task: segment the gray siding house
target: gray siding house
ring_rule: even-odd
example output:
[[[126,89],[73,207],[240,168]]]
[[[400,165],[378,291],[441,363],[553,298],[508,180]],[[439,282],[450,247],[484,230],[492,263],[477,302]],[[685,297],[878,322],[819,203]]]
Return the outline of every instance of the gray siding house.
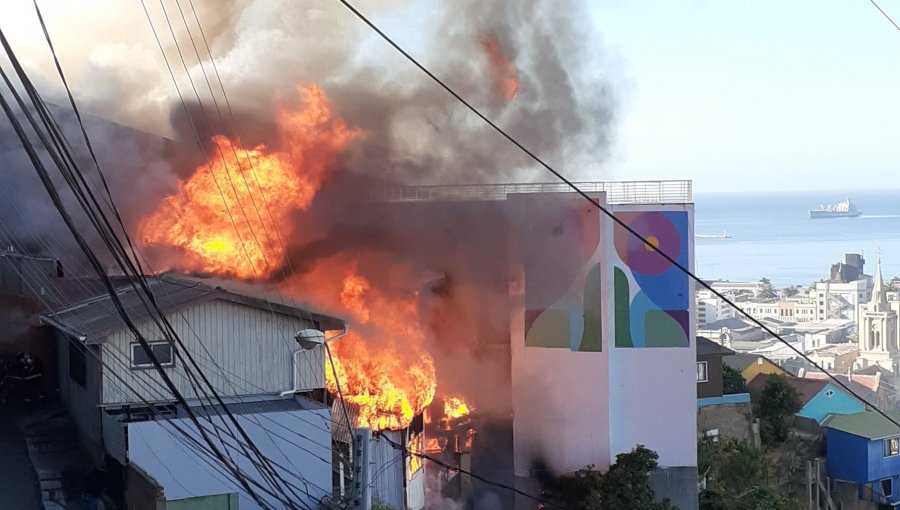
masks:
[[[287,453],[283,463],[305,478],[317,481],[311,504],[332,486],[330,412],[323,403],[325,382],[324,347],[302,350],[293,336],[302,329],[340,330],[345,324],[338,319],[170,275],[148,277],[149,288],[168,322],[217,392],[254,434],[254,441]],[[119,462],[127,485],[140,486],[141,500],[147,500],[147,487],[156,487],[158,496],[148,503],[127,501],[129,508],[164,509],[165,503],[186,497],[218,497],[229,504],[240,499],[240,509],[256,508],[256,504],[219,474],[191,477],[204,482],[185,491],[183,477],[172,478],[171,473],[192,472],[205,465],[168,426],[179,423],[185,428],[183,410],[175,410],[174,400],[147,355],[117,312],[106,290],[94,280],[95,295],[85,291],[85,285],[73,286],[81,292],[80,301],[40,315],[40,324],[50,327],[56,348],[56,365],[59,395],[76,424],[87,448],[96,461]],[[182,395],[208,413],[176,352],[183,347],[167,343],[129,279],[114,279],[119,299]],[[274,440],[268,422],[286,427],[296,448]],[[165,463],[161,463],[151,454],[166,451]],[[169,409],[169,416],[161,416],[159,409]],[[147,437],[157,442],[147,448]],[[125,493],[138,490],[125,486]]]

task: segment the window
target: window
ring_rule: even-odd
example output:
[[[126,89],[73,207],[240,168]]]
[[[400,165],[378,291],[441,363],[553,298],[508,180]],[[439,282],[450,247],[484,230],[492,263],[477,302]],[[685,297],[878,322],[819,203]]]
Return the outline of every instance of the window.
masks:
[[[707,365],[707,361],[697,362],[697,383],[707,382],[708,380]]]
[[[886,497],[892,497],[892,480],[889,478],[880,481],[881,491],[882,495]]]
[[[86,367],[85,350],[89,347],[77,344],[78,340],[70,337],[68,345],[68,366],[69,378],[84,388],[86,384]]]
[[[900,454],[900,437],[893,437],[884,439],[884,457],[894,456]]]
[[[174,366],[174,359],[172,346],[168,342],[163,341],[159,342],[149,342],[149,346],[156,358],[162,366],[167,367]],[[131,364],[132,368],[145,368],[153,366],[150,356],[140,344],[131,344]]]
[[[834,391],[832,390],[828,390],[825,392],[825,396],[830,398],[831,397],[834,395]]]

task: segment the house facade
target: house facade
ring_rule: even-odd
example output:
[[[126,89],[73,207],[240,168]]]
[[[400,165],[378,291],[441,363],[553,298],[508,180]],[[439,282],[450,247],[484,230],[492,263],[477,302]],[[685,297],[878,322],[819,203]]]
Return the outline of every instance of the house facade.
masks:
[[[779,377],[795,390],[799,398],[801,407],[795,416],[813,421],[820,425],[832,414],[852,414],[861,412],[865,410],[865,406],[848,392],[829,380],[809,379],[761,374],[748,383],[748,388],[753,395],[760,395],[771,377]]]
[[[838,490],[846,500],[844,508],[882,508],[882,504],[892,508],[900,503],[900,427],[877,412],[863,412],[854,414],[833,416],[824,422],[826,438],[827,466],[828,473],[835,481],[838,488],[849,485],[849,490]],[[887,416],[900,423],[900,411],[888,411]]]
[[[195,375],[202,370],[228,410],[266,456],[271,456],[284,472],[307,480],[313,488],[307,497],[313,501],[332,491],[331,412],[322,402],[324,383],[324,356],[321,345],[310,350],[301,349],[293,337],[301,329],[334,330],[344,325],[337,319],[172,276],[148,277],[149,287],[165,317],[183,344],[171,345],[148,314],[130,280],[117,279],[116,294],[173,383],[213,434],[222,452],[237,447],[227,438],[239,437],[231,421],[223,419],[220,405],[210,409],[208,395],[197,391],[198,382],[189,378],[186,362]],[[243,488],[232,483],[183,434],[200,434],[183,409],[175,406],[174,398],[151,363],[150,358],[115,311],[109,295],[101,293],[41,315],[40,320],[50,331],[56,345],[59,395],[76,424],[85,445],[96,461],[117,464],[115,471],[126,473],[126,496],[140,486],[155,488],[157,500],[168,502],[196,496],[236,498],[242,509],[260,506]],[[146,506],[137,505],[129,508],[156,508],[154,498],[149,498]],[[253,465],[246,465],[247,471],[254,478]],[[179,355],[190,353],[193,362]],[[258,470],[254,476],[265,479]]]
[[[780,366],[763,356],[749,353],[734,353],[736,354],[723,356],[723,363],[740,372],[746,382],[753,380],[757,375],[762,374],[783,375],[787,372]]]

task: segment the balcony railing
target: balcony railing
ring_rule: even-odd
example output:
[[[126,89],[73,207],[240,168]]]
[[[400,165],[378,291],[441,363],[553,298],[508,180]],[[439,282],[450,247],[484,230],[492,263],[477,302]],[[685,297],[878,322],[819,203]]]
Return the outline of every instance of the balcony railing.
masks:
[[[413,202],[432,201],[505,200],[509,194],[535,193],[572,192],[571,188],[564,183],[553,183],[490,184],[470,185],[440,185],[387,188],[381,190],[379,198],[386,201]],[[692,202],[692,180],[660,180],[658,181],[621,181],[599,182],[579,182],[573,184],[586,193],[606,192],[607,204],[680,204]]]

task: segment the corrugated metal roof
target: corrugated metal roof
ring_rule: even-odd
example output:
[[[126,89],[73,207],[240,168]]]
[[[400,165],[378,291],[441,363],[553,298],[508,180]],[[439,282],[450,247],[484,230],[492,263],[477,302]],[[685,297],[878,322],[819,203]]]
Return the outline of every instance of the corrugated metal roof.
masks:
[[[878,439],[893,436],[900,434],[896,425],[878,413],[869,411],[847,415],[833,415],[825,420],[823,425],[827,428],[831,428],[869,439]],[[893,420],[900,421],[900,410],[895,410],[886,412]]]
[[[343,329],[343,320],[253,297],[242,295],[195,281],[169,275],[147,277],[148,286],[160,309],[164,312],[176,310],[189,305],[216,299],[221,299],[303,319],[311,318],[323,330]],[[43,314],[41,320],[89,343],[100,343],[110,331],[126,327],[105,287],[97,284],[99,280],[93,280],[94,285],[88,287],[83,280],[80,285],[64,279],[58,283],[62,293],[69,289],[80,294],[83,299],[76,304],[63,307]],[[136,291],[131,279],[119,277],[112,280],[117,294],[127,315],[136,323],[152,318],[145,303],[145,294]],[[97,289],[95,294],[84,297],[92,289]]]

